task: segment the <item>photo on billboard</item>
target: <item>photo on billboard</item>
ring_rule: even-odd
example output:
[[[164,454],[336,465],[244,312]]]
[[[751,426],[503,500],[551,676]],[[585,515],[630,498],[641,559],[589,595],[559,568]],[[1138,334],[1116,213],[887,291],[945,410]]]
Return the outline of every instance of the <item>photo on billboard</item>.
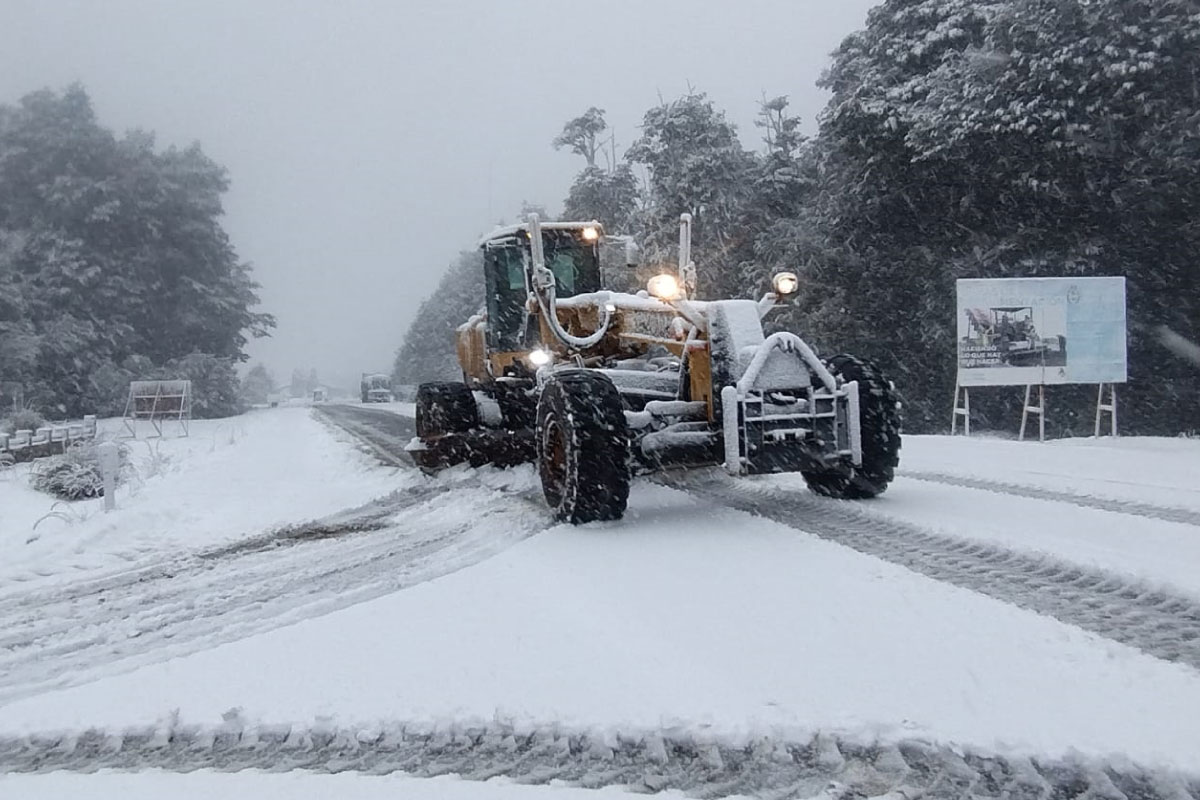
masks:
[[[1059,384],[1068,383],[1117,383],[1126,380],[1124,278],[1016,278],[958,280],[957,359],[958,383],[962,386]]]

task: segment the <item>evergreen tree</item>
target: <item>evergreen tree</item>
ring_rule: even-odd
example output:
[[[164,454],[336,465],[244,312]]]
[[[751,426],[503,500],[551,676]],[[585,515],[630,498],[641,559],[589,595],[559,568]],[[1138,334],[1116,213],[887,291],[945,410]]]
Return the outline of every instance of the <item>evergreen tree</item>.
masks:
[[[554,141],[555,149],[566,147],[585,158],[586,165],[573,182],[564,206],[564,218],[572,220],[598,220],[612,233],[627,233],[632,230],[638,201],[638,185],[631,166],[626,162],[616,163],[615,148],[607,169],[597,166],[596,157],[603,145],[602,136],[608,129],[603,110],[592,107],[584,115],[566,123],[562,132]]]
[[[221,196],[229,185],[224,170],[207,158],[198,146],[156,152],[152,136],[136,130],[119,139],[98,124],[84,89],[74,85],[61,93],[42,91],[25,96],[17,106],[0,106],[0,298],[0,371],[4,380],[22,384],[31,400],[51,413],[76,414],[113,402],[107,395],[114,376],[131,357],[144,356],[159,366],[199,353],[241,361],[247,335],[266,335],[274,319],[252,310],[258,302],[247,264],[240,263],[220,224]]]
[[[703,93],[692,93],[650,109],[644,116],[642,134],[625,155],[630,161],[645,165],[649,173],[649,193],[643,221],[643,236],[650,261],[674,262],[680,213],[693,214],[693,257],[698,267],[700,296],[740,295],[748,290],[739,283],[736,267],[751,243],[740,225],[749,196],[755,158],[741,146],[736,129]]]
[[[253,366],[241,381],[241,397],[244,403],[251,405],[260,405],[268,403],[270,396],[275,391],[275,382],[265,365],[260,363]]]
[[[1200,21],[1179,4],[1142,0],[1099,0],[1085,4],[1040,0],[976,3],[963,0],[890,0],[871,12],[866,30],[845,40],[825,81],[834,94],[824,116],[816,156],[821,183],[805,215],[811,241],[825,243],[810,264],[810,277],[821,285],[824,301],[815,315],[825,339],[845,342],[885,363],[908,394],[906,406],[910,429],[944,428],[954,376],[954,278],[1056,275],[1126,275],[1129,285],[1131,387],[1125,396],[1124,418],[1130,429],[1167,432],[1197,425],[1196,375],[1183,363],[1166,360],[1154,331],[1163,323],[1187,338],[1196,338],[1200,287],[1192,258],[1198,233],[1192,221],[1200,201],[1200,143],[1194,121],[1200,110],[1194,77],[1200,67]],[[1058,389],[1054,420],[1075,431],[1086,430],[1093,396]],[[1020,414],[1015,402],[992,404],[993,420]]]
[[[626,233],[632,230],[637,209],[638,188],[636,179],[629,164],[621,164],[611,172],[592,166],[586,168],[575,178],[564,205],[564,217],[571,220],[599,220],[609,233]]]
[[[750,197],[746,204],[744,228],[752,238],[752,252],[747,253],[748,260],[739,265],[739,282],[753,291],[766,291],[771,275],[779,271],[798,271],[805,259],[806,228],[802,219],[817,182],[811,148],[800,130],[800,119],[788,113],[788,97],[781,96],[762,100],[756,126],[762,130],[765,149],[756,162]]]
[[[463,376],[455,352],[455,330],[473,314],[480,313],[484,300],[483,258],[478,250],[464,251],[451,266],[431,296],[423,302],[395,357],[392,376],[393,386],[414,385],[431,381],[459,380]]]

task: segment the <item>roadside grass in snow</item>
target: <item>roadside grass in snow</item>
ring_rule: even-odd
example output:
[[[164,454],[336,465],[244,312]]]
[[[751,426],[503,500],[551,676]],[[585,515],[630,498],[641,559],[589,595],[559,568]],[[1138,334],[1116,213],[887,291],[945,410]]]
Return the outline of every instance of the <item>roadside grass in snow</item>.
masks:
[[[113,439],[106,437],[77,442],[67,447],[63,453],[45,457],[35,461],[30,473],[30,480],[33,488],[64,500],[77,500],[103,497],[103,480],[99,456],[99,445]],[[130,479],[132,467],[129,460],[129,448],[123,444],[118,444],[119,465],[116,482],[119,487]]]

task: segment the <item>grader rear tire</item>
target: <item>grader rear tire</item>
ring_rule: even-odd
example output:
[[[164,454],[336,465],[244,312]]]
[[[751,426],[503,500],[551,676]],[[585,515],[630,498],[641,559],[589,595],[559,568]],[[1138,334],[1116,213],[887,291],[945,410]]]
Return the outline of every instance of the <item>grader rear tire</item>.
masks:
[[[556,519],[574,524],[620,519],[626,510],[630,483],[628,460],[629,435],[619,392],[609,379],[598,373],[585,370],[570,370],[556,373],[546,382],[539,399],[537,413],[538,470],[545,498]]]
[[[478,409],[472,391],[463,383],[455,382],[421,384],[418,389],[415,404],[415,424],[417,436],[423,440],[449,433],[463,433],[479,425]]]
[[[425,449],[409,451],[414,461],[424,473],[433,474],[449,467],[472,460],[473,451],[465,435],[479,426],[478,408],[471,390],[464,383],[423,383],[416,392],[415,425],[417,436]]]

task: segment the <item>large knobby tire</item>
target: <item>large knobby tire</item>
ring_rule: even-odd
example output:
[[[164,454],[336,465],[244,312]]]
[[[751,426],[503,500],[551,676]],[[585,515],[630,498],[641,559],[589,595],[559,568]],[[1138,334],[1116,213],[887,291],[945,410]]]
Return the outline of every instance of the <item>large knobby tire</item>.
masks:
[[[450,433],[463,433],[479,425],[478,408],[472,392],[463,382],[423,383],[418,388],[415,404],[415,424],[417,436],[424,440]]]
[[[834,356],[826,364],[840,383],[858,382],[861,420],[862,466],[816,471],[806,471],[802,473],[810,489],[820,495],[842,499],[867,499],[883,493],[894,478],[901,445],[901,423],[899,399],[892,384],[873,363],[846,354]]]
[[[423,448],[409,451],[414,461],[422,471],[432,474],[452,466],[472,460],[474,451],[465,435],[479,426],[479,411],[472,392],[463,382],[424,383],[418,387],[415,403],[415,430]]]
[[[628,462],[629,437],[620,394],[609,379],[598,373],[585,370],[566,370],[554,374],[542,388],[537,409],[538,470],[545,498],[556,519],[574,524],[620,519],[625,511],[629,495],[630,473]]]

